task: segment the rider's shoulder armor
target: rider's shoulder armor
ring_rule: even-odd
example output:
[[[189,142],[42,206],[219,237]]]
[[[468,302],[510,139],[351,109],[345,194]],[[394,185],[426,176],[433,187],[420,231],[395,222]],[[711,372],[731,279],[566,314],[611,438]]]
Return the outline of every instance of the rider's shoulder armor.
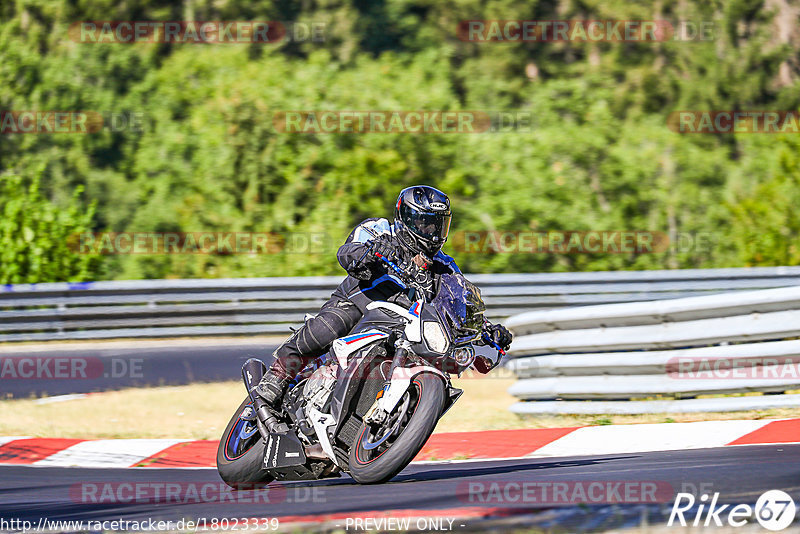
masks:
[[[348,238],[346,242],[363,243],[375,238],[376,236],[386,234],[392,236],[394,235],[392,227],[388,220],[384,218],[368,218],[355,227]]]
[[[348,237],[346,243],[364,243],[374,238],[379,235],[385,235],[395,236],[394,227],[386,218],[368,218],[357,225]],[[461,272],[454,259],[440,250],[433,258],[434,262],[441,265],[436,270],[438,275],[444,272],[462,273]]]

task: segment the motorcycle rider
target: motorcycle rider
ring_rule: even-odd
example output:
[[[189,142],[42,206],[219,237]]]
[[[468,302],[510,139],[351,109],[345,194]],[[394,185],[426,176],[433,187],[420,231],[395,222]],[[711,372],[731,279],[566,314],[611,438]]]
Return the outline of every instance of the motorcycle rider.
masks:
[[[326,351],[334,340],[348,334],[363,316],[369,303],[376,300],[394,302],[405,291],[392,280],[393,276],[378,255],[409,269],[418,285],[425,290],[427,300],[434,296],[437,278],[445,273],[461,273],[452,258],[440,251],[448,236],[451,218],[450,201],[445,193],[426,185],[407,187],[401,191],[396,202],[393,225],[385,218],[370,218],[357,225],[337,252],[337,259],[348,275],[314,317],[310,318],[274,352],[275,360],[255,390],[273,411],[279,410],[281,402],[290,382],[303,367]],[[503,325],[487,323],[484,330],[499,347],[507,350],[512,340],[511,333]],[[476,368],[485,373],[494,366],[480,356],[476,361]]]

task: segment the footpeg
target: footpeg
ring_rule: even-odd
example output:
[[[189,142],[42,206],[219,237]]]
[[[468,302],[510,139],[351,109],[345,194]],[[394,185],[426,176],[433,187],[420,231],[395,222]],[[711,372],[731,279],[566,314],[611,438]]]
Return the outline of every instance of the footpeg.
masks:
[[[256,413],[252,406],[248,404],[242,412],[239,417],[241,420],[251,422],[256,420]]]

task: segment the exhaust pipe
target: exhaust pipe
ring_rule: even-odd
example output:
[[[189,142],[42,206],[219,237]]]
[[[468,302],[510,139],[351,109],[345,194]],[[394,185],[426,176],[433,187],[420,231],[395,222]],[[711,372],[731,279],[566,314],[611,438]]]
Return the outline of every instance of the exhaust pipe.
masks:
[[[251,399],[255,403],[257,398],[261,398],[254,391],[255,388],[260,382],[267,370],[266,365],[261,361],[255,358],[251,358],[246,361],[242,367],[242,377],[247,391]]]

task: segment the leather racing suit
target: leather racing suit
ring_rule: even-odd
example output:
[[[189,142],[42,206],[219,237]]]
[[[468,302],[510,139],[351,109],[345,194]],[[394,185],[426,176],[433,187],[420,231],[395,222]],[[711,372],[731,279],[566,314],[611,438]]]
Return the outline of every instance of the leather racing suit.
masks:
[[[392,225],[385,218],[369,218],[362,222],[351,232],[343,245],[338,249],[337,258],[341,266],[348,271],[348,275],[332,294],[330,299],[323,305],[316,316],[309,319],[274,352],[275,360],[271,371],[281,378],[291,379],[308,363],[323,354],[334,340],[348,334],[364,315],[367,305],[374,301],[407,302],[407,291],[393,281],[394,276],[370,252],[366,243],[380,236],[388,236],[400,255],[411,256],[396,236]],[[431,298],[439,276],[445,273],[461,273],[452,258],[439,251],[425,269],[417,269],[417,281],[430,292]],[[412,261],[411,257],[402,257],[404,261]]]

